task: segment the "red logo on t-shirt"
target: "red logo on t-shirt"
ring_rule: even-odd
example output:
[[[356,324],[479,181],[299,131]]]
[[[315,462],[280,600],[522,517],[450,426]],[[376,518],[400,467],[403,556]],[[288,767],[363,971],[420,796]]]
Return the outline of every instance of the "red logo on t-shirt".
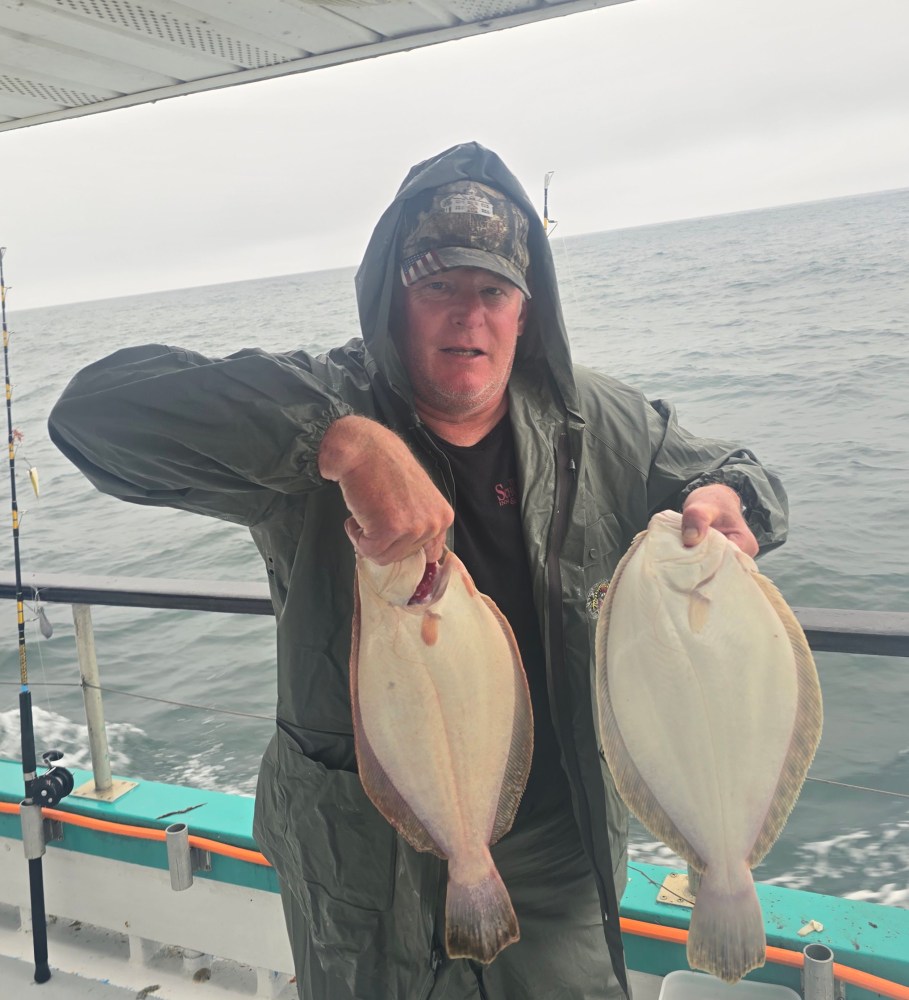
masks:
[[[517,487],[514,479],[510,479],[503,484],[495,484],[495,492],[498,499],[499,506],[512,505],[518,503]]]

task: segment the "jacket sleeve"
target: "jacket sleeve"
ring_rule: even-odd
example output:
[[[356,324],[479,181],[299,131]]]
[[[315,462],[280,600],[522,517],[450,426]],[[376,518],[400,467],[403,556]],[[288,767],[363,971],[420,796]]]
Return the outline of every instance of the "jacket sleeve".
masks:
[[[740,495],[745,519],[757,539],[762,554],[782,544],[788,535],[788,501],[786,493],[777,475],[762,465],[751,451],[722,441],[694,436],[678,425],[674,408],[662,399],[650,403],[653,438],[656,444],[648,478],[648,506],[651,514],[663,509],[680,509],[685,497],[696,488],[713,483],[728,485]]]
[[[120,351],[85,368],[74,377],[51,412],[48,425],[51,439],[100,491],[139,504],[176,507],[250,525],[262,519],[278,494],[301,494],[324,484],[317,469],[317,454],[322,437],[331,421],[355,411],[343,398],[344,377],[319,358],[317,378],[314,361],[305,354],[275,355],[248,349],[223,359],[210,359],[193,352],[154,344]]]

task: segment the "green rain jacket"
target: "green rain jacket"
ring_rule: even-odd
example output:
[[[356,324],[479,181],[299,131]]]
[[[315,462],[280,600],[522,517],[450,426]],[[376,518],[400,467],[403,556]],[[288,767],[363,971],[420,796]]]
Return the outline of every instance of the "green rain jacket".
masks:
[[[374,231],[356,280],[362,337],[322,356],[245,350],[221,360],[158,345],[122,350],[77,374],[49,417],[51,438],[100,490],[135,503],[172,506],[248,525],[265,562],[277,619],[278,728],[264,758],[258,790],[255,835],[304,917],[289,928],[297,962],[317,961],[356,998],[421,1000],[430,994],[439,959],[435,914],[445,886],[442,862],[408,847],[367,800],[355,771],[348,671],[355,557],[342,525],[348,515],[338,486],[319,477],[316,454],[329,423],[349,413],[370,416],[399,431],[447,498],[456,504],[450,471],[413,410],[411,389],[388,329],[392,290],[400,279],[396,249],[402,204],[418,191],[462,178],[477,179],[508,194],[529,216],[532,303],[508,389],[520,479],[520,507],[536,605],[546,651],[550,705],[579,831],[596,880],[613,967],[625,987],[616,898],[625,881],[627,819],[603,760],[593,717],[592,674],[597,587],[609,579],[632,538],[658,509],[679,508],[686,490],[707,482],[724,482],[739,491],[762,550],[782,543],[786,528],[786,499],[780,484],[749,452],[723,442],[693,437],[678,426],[673,409],[601,374],[572,364],[546,233],[522,188],[494,153],[469,142],[414,167]]]

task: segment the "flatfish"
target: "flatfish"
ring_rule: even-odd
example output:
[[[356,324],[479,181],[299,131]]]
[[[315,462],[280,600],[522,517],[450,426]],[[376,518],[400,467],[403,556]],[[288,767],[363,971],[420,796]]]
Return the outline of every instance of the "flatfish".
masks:
[[[358,557],[350,675],[356,753],[363,789],[382,814],[415,850],[431,852],[449,861],[445,913],[447,954],[489,963],[501,949],[520,938],[512,903],[491,856],[490,847],[510,829],[528,777],[533,747],[533,720],[528,687],[512,630],[494,603],[478,591],[462,562],[450,551],[440,563],[427,565],[422,553],[385,567]]]
[[[759,573],[753,560],[713,528],[695,548],[682,546],[680,514],[665,511],[652,517],[647,531],[639,534],[618,566],[599,617],[596,640],[598,714],[604,752],[622,798],[643,824],[701,874],[686,947],[688,963],[731,983],[765,962],[766,942],[762,916],[751,873],[777,839],[796,800],[820,738],[822,719],[820,686],[811,653],[799,622],[773,584]]]

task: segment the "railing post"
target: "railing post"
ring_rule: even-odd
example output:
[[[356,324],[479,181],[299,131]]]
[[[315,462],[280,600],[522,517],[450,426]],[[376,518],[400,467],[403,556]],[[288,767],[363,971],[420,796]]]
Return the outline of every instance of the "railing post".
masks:
[[[100,677],[95,650],[90,605],[72,604],[81,681],[89,739],[95,790],[100,793],[110,791],[113,785],[111,772],[110,758],[104,719]]]

